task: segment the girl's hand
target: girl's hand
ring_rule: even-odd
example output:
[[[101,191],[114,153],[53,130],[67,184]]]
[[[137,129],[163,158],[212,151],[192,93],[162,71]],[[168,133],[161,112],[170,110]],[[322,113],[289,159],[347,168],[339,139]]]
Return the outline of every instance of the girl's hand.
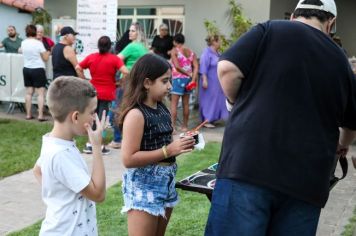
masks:
[[[202,87],[205,89],[209,88],[208,87],[208,79],[207,81],[206,77],[204,77],[202,83]]]
[[[102,114],[101,120],[100,122],[97,114],[95,114],[96,129],[95,131],[93,130],[92,129],[91,125],[87,123],[86,122],[85,127],[87,131],[90,142],[93,146],[97,145],[101,146],[102,142],[102,133],[109,123],[109,117],[106,117],[106,111],[104,110]]]
[[[183,153],[189,152],[192,151],[195,144],[195,141],[193,137],[191,136],[187,136],[178,139],[174,141],[170,144],[167,147],[168,156],[177,156]]]

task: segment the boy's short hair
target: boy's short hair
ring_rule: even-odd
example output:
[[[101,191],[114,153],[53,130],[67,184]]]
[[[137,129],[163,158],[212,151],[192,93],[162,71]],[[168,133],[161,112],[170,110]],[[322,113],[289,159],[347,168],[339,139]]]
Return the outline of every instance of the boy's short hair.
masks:
[[[60,76],[53,81],[50,85],[48,89],[47,96],[47,102],[49,110],[53,118],[60,123],[64,122],[69,113],[73,111],[78,111],[82,114],[84,112],[92,98],[96,97],[96,92],[94,87],[87,81],[76,77],[70,76]]]

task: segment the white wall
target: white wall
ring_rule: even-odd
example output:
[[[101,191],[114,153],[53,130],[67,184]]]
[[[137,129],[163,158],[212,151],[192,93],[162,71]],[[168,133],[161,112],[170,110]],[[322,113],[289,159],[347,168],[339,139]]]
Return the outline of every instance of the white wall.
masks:
[[[44,7],[51,15],[53,19],[56,19],[62,16],[70,16],[71,19],[75,19],[76,17],[76,13],[77,1],[75,0],[45,0],[44,3]]]
[[[229,14],[228,4],[228,0],[168,0],[134,0],[136,1],[128,0],[119,0],[118,3],[119,7],[131,6],[140,7],[148,6],[152,7],[159,6],[184,6],[185,10],[185,27],[184,31],[186,38],[186,44],[194,50],[200,56],[201,52],[206,46],[205,40],[206,35],[206,31],[203,23],[205,19],[212,21],[215,20],[222,33],[229,36],[231,32],[231,27],[229,24],[228,12]],[[238,0],[237,2],[241,3],[245,16],[249,18],[254,22],[258,22],[267,20],[269,16],[270,0],[258,0],[254,1],[248,0]]]
[[[13,25],[15,26],[17,31],[20,35],[20,37],[24,39],[26,37],[25,32],[25,28],[27,24],[31,23],[32,19],[32,18],[31,14],[27,13],[19,13],[17,8],[6,6],[8,5],[0,4],[0,27],[1,25],[0,32],[0,41],[2,41],[5,37],[9,37],[7,35],[7,26],[9,25]]]

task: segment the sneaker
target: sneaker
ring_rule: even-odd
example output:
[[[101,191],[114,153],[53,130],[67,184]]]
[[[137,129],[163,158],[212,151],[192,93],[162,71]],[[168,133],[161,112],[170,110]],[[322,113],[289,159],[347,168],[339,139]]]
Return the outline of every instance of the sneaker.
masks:
[[[115,149],[120,149],[121,147],[121,142],[119,142],[111,141],[108,145],[108,147]]]
[[[92,154],[92,146],[91,145],[87,143],[83,150],[83,153],[88,154]]]
[[[104,155],[108,155],[111,151],[112,150],[108,149],[104,146],[102,148],[102,154]]]

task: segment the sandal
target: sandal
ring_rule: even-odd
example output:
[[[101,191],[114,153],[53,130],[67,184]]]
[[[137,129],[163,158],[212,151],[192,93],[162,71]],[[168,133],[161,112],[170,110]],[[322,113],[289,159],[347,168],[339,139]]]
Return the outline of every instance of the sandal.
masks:
[[[210,123],[207,123],[203,125],[205,126],[203,127],[208,128],[215,128],[216,126]]]
[[[44,122],[49,120],[45,118],[44,118],[38,118],[39,123],[40,122]]]
[[[25,120],[31,120],[35,118],[32,116],[28,117],[26,117]]]
[[[106,146],[110,146],[108,147],[115,149],[120,149],[121,147],[121,143],[119,142],[112,141]]]

